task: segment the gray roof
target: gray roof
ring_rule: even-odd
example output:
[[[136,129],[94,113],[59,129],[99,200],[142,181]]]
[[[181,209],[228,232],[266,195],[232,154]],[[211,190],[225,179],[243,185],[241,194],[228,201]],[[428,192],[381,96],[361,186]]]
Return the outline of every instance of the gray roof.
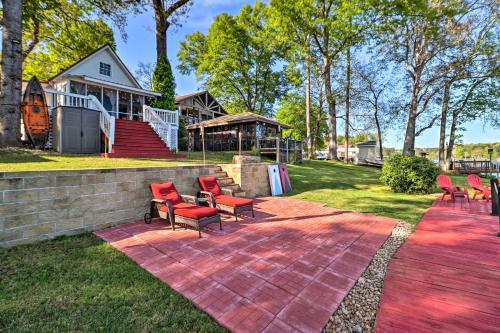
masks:
[[[289,125],[281,123],[277,121],[254,113],[248,112],[244,112],[236,114],[218,117],[213,119],[207,120],[197,124],[189,125],[187,129],[192,129],[199,128],[201,125],[205,128],[232,124],[254,122],[260,122],[280,126],[285,129],[291,128]]]

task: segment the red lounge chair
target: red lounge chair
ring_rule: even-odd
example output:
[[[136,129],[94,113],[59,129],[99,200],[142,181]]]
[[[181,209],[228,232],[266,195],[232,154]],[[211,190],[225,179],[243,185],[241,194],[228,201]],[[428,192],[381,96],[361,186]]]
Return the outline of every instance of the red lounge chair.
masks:
[[[443,194],[441,200],[445,200],[444,199],[446,195],[451,195],[452,200],[455,201],[456,196],[457,197],[462,197],[467,198],[467,201],[469,201],[469,197],[467,188],[462,186],[455,186],[453,185],[450,177],[445,175],[439,175],[436,179],[437,184],[439,188],[443,191]]]
[[[473,201],[477,195],[483,195],[483,197],[487,202],[491,198],[491,194],[490,189],[485,186],[479,176],[475,174],[471,174],[467,176],[467,180],[469,184],[474,190]]]
[[[218,210],[232,214],[236,217],[236,221],[238,221],[238,214],[240,214],[244,211],[252,211],[252,217],[254,217],[253,204],[253,199],[247,198],[235,197],[231,195],[225,195],[219,186],[215,177],[211,176],[206,177],[198,177],[198,182],[201,189],[200,195],[208,200],[210,205],[217,208]]]
[[[196,206],[197,200],[195,196],[179,195],[172,181],[164,183],[154,183],[150,185],[150,189],[153,195],[153,199],[151,200],[150,213],[145,214],[144,221],[149,224],[152,218],[157,216],[170,222],[174,231],[176,223],[189,225],[197,229],[201,239],[201,229],[207,225],[213,223],[219,223],[221,231],[222,229],[221,219],[217,209],[210,207]]]

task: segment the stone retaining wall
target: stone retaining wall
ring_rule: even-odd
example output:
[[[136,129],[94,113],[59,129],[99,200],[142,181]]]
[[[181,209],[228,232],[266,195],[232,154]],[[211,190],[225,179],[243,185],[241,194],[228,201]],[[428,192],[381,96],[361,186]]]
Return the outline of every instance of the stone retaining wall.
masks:
[[[51,238],[61,235],[77,234],[82,232],[100,229],[113,225],[141,219],[149,207],[150,193],[148,187],[151,182],[174,181],[179,191],[184,194],[195,194],[198,189],[196,177],[214,174],[219,167],[214,165],[191,166],[79,170],[12,172],[0,172],[0,246],[5,247]]]
[[[271,195],[268,174],[268,167],[269,163],[245,163],[241,164],[224,164],[219,166],[227,173],[229,177],[233,178],[234,182],[240,185],[241,189],[245,192],[247,197],[264,196]]]

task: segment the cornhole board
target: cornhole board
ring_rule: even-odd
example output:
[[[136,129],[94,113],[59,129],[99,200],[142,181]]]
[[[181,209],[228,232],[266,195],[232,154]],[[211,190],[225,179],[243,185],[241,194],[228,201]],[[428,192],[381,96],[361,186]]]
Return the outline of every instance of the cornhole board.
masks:
[[[285,163],[281,163],[277,165],[279,166],[280,179],[281,183],[283,192],[286,193],[288,193],[292,191],[291,181],[290,180],[287,167]]]
[[[279,170],[279,166],[275,164],[273,165],[269,165],[268,168],[269,179],[270,183],[271,193],[274,196],[278,196],[283,194],[283,190],[282,190],[280,177]]]

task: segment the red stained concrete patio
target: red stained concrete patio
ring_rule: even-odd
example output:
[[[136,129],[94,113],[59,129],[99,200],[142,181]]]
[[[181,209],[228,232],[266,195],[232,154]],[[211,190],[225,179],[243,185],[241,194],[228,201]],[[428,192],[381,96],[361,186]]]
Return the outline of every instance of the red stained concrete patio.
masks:
[[[319,332],[370,262],[373,256],[391,232],[397,221],[392,219],[333,209],[322,205],[293,199],[269,197],[256,200],[255,219],[248,217],[236,223],[233,217],[224,217],[223,231],[218,231],[218,225],[213,224],[202,233],[203,238],[199,239],[196,231],[180,228],[174,231],[164,222],[155,221],[149,226],[140,221],[95,232],[144,268],[182,294],[228,329],[235,332]]]
[[[498,216],[488,216],[489,204],[483,201],[466,201],[457,199],[456,203],[449,201],[436,201],[419,223],[416,230],[396,253],[391,262],[386,276],[374,332],[428,333],[433,332],[500,332],[500,237],[495,236],[498,229]]]

